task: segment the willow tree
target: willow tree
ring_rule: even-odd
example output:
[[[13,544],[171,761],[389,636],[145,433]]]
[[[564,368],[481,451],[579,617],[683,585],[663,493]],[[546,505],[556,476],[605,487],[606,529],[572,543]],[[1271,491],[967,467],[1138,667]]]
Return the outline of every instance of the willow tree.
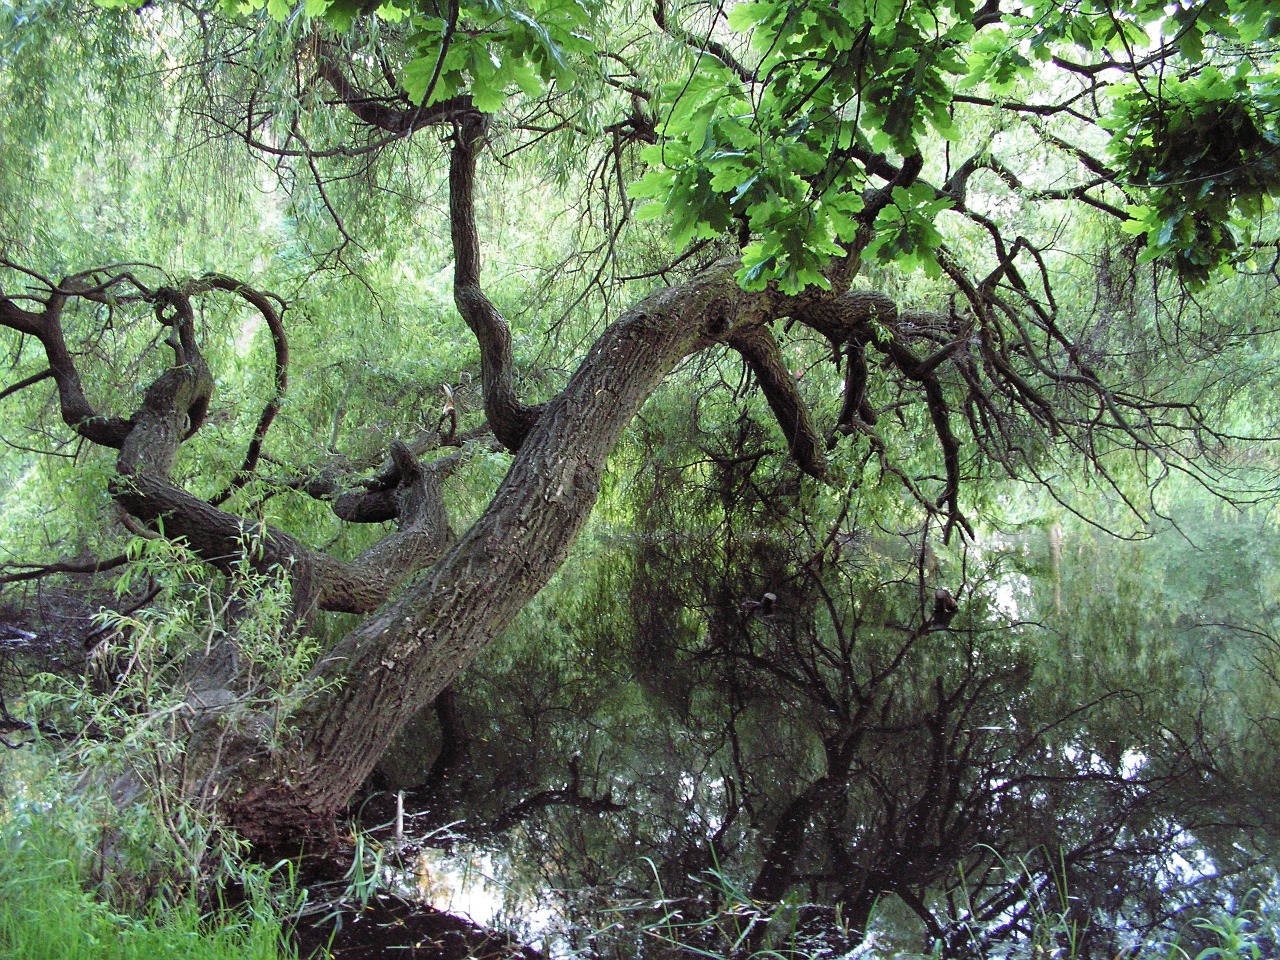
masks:
[[[214,10],[197,5],[96,13],[125,33],[145,18],[166,18],[150,44],[192,42],[207,115],[228,138],[305,176],[342,235],[352,238],[330,193],[355,164],[412,137],[444,138],[452,267],[453,301],[479,347],[485,429],[514,459],[479,519],[455,536],[445,502],[455,428],[392,441],[384,465],[354,475],[337,460],[291,486],[328,503],[341,521],[394,523],[394,530],[358,556],[340,557],[262,519],[235,494],[265,472],[290,361],[281,301],[242,277],[168,278],[152,267],[96,265],[58,278],[9,254],[0,317],[22,359],[41,354],[42,367],[4,390],[54,390],[63,428],[84,443],[116,451],[110,494],[136,528],[183,541],[213,569],[251,568],[288,581],[300,630],[328,610],[365,616],[313,666],[317,694],[300,707],[289,743],[264,745],[251,722],[227,725],[239,680],[232,655],[190,680],[192,710],[204,717],[190,750],[217,755],[192,791],[219,790],[225,815],[249,837],[270,842],[323,830],[356,790],[398,730],[454,680],[555,573],[594,509],[609,454],[644,402],[686,358],[704,351],[736,351],[774,414],[785,454],[811,482],[840,487],[851,460],[875,467],[950,535],[970,532],[965,483],[994,472],[1038,481],[1054,458],[1089,463],[1106,478],[1118,454],[1217,483],[1215,456],[1229,447],[1193,394],[1132,374],[1105,334],[1140,261],[1194,289],[1275,251],[1265,218],[1280,182],[1279,76],[1270,42],[1280,25],[1264,0],[1015,2],[848,0],[826,4],[763,0],[731,5],[658,3],[642,13],[582,0],[306,0],[233,0]],[[575,152],[601,182],[605,259],[632,236],[632,219],[654,221],[673,251],[667,263],[627,285],[635,302],[604,325],[565,381],[538,398],[521,394],[510,323],[486,292],[476,208],[493,143],[525,142],[526,176]],[[198,497],[176,479],[185,445],[209,423],[220,399],[195,319],[200,299],[238,297],[259,314],[275,343],[275,394],[262,410],[239,465],[214,497]],[[66,317],[111,318],[128,309],[150,311],[170,355],[132,406],[101,391],[85,371],[91,352],[68,338]],[[1130,240],[1098,282],[1101,310],[1078,316],[1058,306],[1069,234],[1029,228],[1030,211],[1112,220]],[[812,401],[784,352],[797,334],[824,340],[842,387],[828,408]],[[1181,311],[1149,329],[1222,347],[1248,334]],[[876,286],[891,274],[929,276],[946,294],[925,311]],[[929,456],[903,448],[903,418],[918,416],[929,436]]]

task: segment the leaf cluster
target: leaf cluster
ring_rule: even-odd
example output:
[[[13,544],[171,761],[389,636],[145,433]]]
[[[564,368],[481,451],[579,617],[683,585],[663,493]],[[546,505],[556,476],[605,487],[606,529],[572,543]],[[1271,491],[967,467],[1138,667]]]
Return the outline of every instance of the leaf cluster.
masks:
[[[1245,62],[1228,74],[1211,65],[1189,79],[1169,81],[1153,92],[1133,82],[1117,93],[1111,115],[1102,122],[1112,131],[1111,154],[1133,183],[1152,191],[1148,203],[1129,208],[1133,219],[1124,229],[1144,237],[1148,245],[1144,258],[1171,257],[1181,275],[1196,284],[1206,283],[1218,268],[1251,256],[1252,224],[1271,210],[1280,191],[1280,71],[1254,74]]]

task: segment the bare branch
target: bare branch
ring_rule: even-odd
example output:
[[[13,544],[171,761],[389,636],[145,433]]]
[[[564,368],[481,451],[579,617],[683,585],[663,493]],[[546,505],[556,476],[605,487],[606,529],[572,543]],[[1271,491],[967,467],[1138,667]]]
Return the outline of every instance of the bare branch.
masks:
[[[825,477],[826,465],[822,442],[811,421],[807,407],[798,390],[797,379],[785,365],[779,345],[767,328],[759,327],[735,333],[727,342],[739,352],[750,367],[787,439],[790,452],[803,471],[819,479]]]
[[[10,569],[18,572],[0,574],[0,584],[20,582],[58,574],[73,574],[92,575],[118,568],[128,562],[127,555],[119,555],[102,561],[96,558],[64,560],[48,564],[4,564],[0,569]]]
[[[200,281],[211,289],[220,289],[236,293],[256,308],[262,316],[270,332],[274,348],[274,392],[261,412],[241,468],[224,489],[210,501],[214,506],[225,502],[233,492],[247,484],[258,464],[266,434],[279,411],[287,390],[289,354],[287,340],[281,316],[267,295],[253,289],[231,278],[215,274],[208,274]]]
[[[53,377],[54,374],[52,369],[47,369],[39,373],[30,376],[0,391],[0,401],[11,395],[15,394],[28,387]]]
[[[456,124],[450,159],[450,220],[454,257],[454,303],[480,345],[485,412],[495,436],[510,450],[518,450],[544,408],[525,406],[515,392],[510,326],[484,292],[480,284],[481,256],[475,218],[474,193],[477,153],[484,140],[486,122],[482,114],[473,113]]]

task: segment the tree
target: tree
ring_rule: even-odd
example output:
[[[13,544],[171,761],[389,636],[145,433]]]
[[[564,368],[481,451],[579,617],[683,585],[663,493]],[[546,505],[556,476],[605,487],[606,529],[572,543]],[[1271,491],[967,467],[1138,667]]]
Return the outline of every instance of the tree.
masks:
[[[297,8],[271,0],[262,19],[254,3],[121,14],[104,29],[125,34],[152,16],[164,23],[134,49],[187,40],[201,52],[196,110],[209,126],[302,177],[339,238],[328,261],[343,263],[356,243],[339,194],[355,170],[376,178],[378,153],[432,129],[445,134],[453,302],[479,346],[485,429],[514,459],[488,505],[455,537],[443,493],[458,456],[441,452],[465,437],[452,423],[392,440],[382,465],[330,461],[277,478],[260,477],[290,370],[282,299],[219,272],[182,280],[138,264],[74,269],[61,278],[8,254],[0,317],[22,362],[43,361],[2,394],[54,386],[61,424],[81,442],[116,452],[109,492],[134,529],[185,542],[215,570],[251,569],[289,582],[299,632],[335,610],[365,617],[322,654],[312,670],[317,693],[295,713],[291,741],[264,747],[250,718],[226,722],[237,685],[234,644],[187,680],[200,715],[189,751],[207,761],[189,788],[220,793],[225,814],[249,838],[270,843],[326,830],[400,728],[446,688],[555,573],[595,506],[610,453],[643,403],[690,355],[734,350],[765,397],[790,458],[811,483],[835,486],[873,472],[899,481],[912,510],[938,517],[947,537],[972,531],[964,485],[998,472],[1044,482],[1053,462],[1085,463],[1119,489],[1123,453],[1146,477],[1177,470],[1217,486],[1231,440],[1206,415],[1212,392],[1182,369],[1135,376],[1124,353],[1133,343],[1155,350],[1152,330],[1207,345],[1206,358],[1247,338],[1177,299],[1172,277],[1200,287],[1265,255],[1277,171],[1275,20],[1262,0],[1037,4],[864,0],[826,6],[758,0],[724,10],[656,4],[650,22],[617,30],[618,10],[582,3],[309,2]],[[657,222],[677,255],[629,283],[599,284],[638,297],[596,336],[567,379],[534,404],[518,390],[511,326],[483,285],[476,198],[485,150],[501,139],[523,147],[521,163],[565,163],[542,140],[579,152],[592,134],[603,142],[596,175],[608,200],[596,276],[607,279],[625,241],[646,236],[631,211]],[[274,380],[240,462],[215,488],[195,495],[174,472],[218,401],[198,306],[213,297],[239,298],[254,311],[275,342]],[[142,398],[131,409],[93,381],[91,352],[68,332],[94,323],[97,332],[148,312],[172,356],[149,374],[139,357]],[[1129,264],[1100,270],[1097,312],[1075,314],[1060,307],[1071,259],[1029,210],[1108,218],[1132,239],[1113,241]],[[396,530],[346,560],[271,522],[257,489],[272,481],[325,502],[346,522],[395,522]],[[789,359],[817,339],[839,379],[840,409],[826,411]],[[1159,293],[1149,330],[1123,330],[1121,287],[1144,261]],[[932,309],[909,309],[876,284],[917,273],[935,283]]]

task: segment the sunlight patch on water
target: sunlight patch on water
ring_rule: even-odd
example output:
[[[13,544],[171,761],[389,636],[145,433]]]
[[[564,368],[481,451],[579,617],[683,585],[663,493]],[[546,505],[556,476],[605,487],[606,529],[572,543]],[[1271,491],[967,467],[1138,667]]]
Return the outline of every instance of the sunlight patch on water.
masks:
[[[482,927],[513,932],[521,941],[537,947],[553,959],[572,955],[565,936],[566,920],[544,897],[534,892],[518,890],[501,878],[506,869],[501,857],[488,850],[458,846],[451,853],[432,848],[425,849],[415,856],[411,874],[402,875],[400,882],[404,893],[439,910],[468,920]]]

